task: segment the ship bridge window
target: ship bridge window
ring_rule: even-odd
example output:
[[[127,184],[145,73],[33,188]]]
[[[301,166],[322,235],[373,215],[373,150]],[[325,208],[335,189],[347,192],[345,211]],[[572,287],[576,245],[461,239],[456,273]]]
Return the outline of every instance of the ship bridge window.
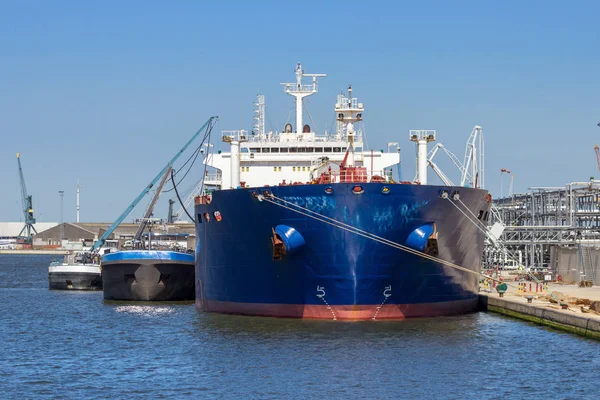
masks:
[[[356,147],[355,150],[357,152],[362,152],[363,148],[361,147]]]
[[[260,152],[260,148],[251,148],[249,149],[251,153],[256,152]]]
[[[277,148],[271,148],[271,153],[279,153],[279,150],[281,149]]]
[[[289,150],[290,153],[296,153],[298,152],[298,148],[294,147],[290,147]]]
[[[337,153],[341,152],[341,148],[339,147],[335,147],[332,149],[334,150],[332,151]]]
[[[262,153],[268,153],[270,152],[270,148],[262,148]]]
[[[321,147],[315,147],[314,150],[316,152],[323,152],[323,148]]]
[[[298,147],[298,153],[302,153],[306,152],[306,147]]]
[[[248,148],[243,147],[240,149],[241,153],[248,153]]]
[[[332,152],[332,148],[330,147],[325,147],[324,150],[324,152]]]
[[[342,147],[342,152],[346,152],[347,150],[347,148],[346,147]]]
[[[288,148],[281,148],[280,151],[282,153],[288,153]]]
[[[307,147],[306,150],[307,153],[311,153],[314,152],[314,148],[310,147]]]

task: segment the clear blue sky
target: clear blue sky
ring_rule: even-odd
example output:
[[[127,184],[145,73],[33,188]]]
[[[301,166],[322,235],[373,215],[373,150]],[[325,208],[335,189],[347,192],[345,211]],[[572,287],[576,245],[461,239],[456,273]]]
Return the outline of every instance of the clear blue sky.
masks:
[[[462,158],[465,143],[474,124],[483,125],[486,141],[486,182],[496,197],[500,191],[500,168],[510,168],[515,174],[515,192],[522,192],[531,186],[555,186],[599,175],[592,146],[600,141],[600,23],[600,3],[595,1],[477,1],[446,2],[284,1],[175,1],[28,1],[0,2],[0,221],[22,220],[15,152],[21,152],[27,186],[34,199],[35,214],[40,221],[58,221],[60,213],[58,190],[64,190],[65,220],[75,221],[75,182],[81,179],[82,221],[113,221],[177,150],[212,114],[221,116],[216,130],[251,128],[255,95],[259,90],[267,96],[268,129],[281,129],[294,103],[278,83],[292,80],[295,63],[301,61],[307,72],[329,74],[321,82],[320,93],[312,97],[308,108],[319,130],[331,128],[335,95],[350,83],[366,108],[365,121],[370,146],[380,150],[389,141],[401,142],[404,178],[414,175],[414,147],[408,140],[408,129],[437,129],[439,140]],[[157,216],[167,216],[166,196],[158,205]],[[131,218],[143,212],[140,206]]]

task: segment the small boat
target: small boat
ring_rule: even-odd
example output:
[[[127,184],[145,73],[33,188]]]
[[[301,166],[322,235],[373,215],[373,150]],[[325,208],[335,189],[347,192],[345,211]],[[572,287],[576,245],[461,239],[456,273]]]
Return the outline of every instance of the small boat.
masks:
[[[55,261],[50,264],[48,269],[49,289],[54,290],[102,290],[102,280],[100,266],[98,263],[94,263],[91,258],[85,259],[76,259],[73,254],[65,255],[64,261]]]
[[[178,301],[195,300],[195,287],[194,283],[195,277],[195,259],[194,254],[174,251],[146,250],[127,250],[104,255],[101,262],[104,300],[133,301]]]

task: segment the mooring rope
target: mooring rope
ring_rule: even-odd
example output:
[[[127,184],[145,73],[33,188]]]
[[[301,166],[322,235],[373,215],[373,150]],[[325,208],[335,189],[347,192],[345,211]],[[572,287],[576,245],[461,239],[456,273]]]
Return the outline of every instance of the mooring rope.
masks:
[[[380,243],[409,253],[447,266],[465,272],[506,284],[507,286],[518,287],[506,282],[488,276],[480,272],[474,271],[467,268],[442,259],[438,258],[392,241],[350,225],[326,216],[314,211],[270,194],[269,196],[258,195],[259,200],[263,200],[273,204],[333,226],[348,232],[353,233]],[[281,204],[276,201],[279,201],[286,204]]]
[[[501,250],[506,250],[507,254],[509,254],[509,259],[518,264],[520,270],[526,272],[528,276],[538,284],[541,285],[543,291],[550,295],[558,304],[562,303],[557,296],[550,292],[548,288],[544,287],[544,285],[530,270],[530,269],[522,265],[522,263],[518,262],[514,256],[514,253],[510,252],[501,242],[499,246]],[[481,231],[486,235],[491,234],[496,240],[500,240],[492,234],[486,228],[482,228],[477,222],[478,222],[483,225],[483,224],[467,206],[459,199],[458,200],[469,213],[475,218],[476,222],[469,217],[464,211],[460,209],[458,205],[457,205],[448,198],[446,199],[471,222]]]

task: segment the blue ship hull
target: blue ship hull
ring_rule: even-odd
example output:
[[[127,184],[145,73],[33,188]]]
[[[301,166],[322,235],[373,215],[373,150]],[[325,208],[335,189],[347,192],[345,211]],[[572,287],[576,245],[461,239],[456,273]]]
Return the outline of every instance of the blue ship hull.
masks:
[[[138,250],[122,251],[104,255],[101,263],[104,300],[137,301],[177,301],[194,299],[194,255],[170,251]]]
[[[204,311],[268,316],[359,320],[447,315],[474,311],[477,307],[478,275],[456,269],[392,247],[265,201],[259,201],[255,196],[267,190],[277,197],[297,204],[325,216],[402,245],[409,243],[409,237],[418,227],[435,225],[437,236],[436,256],[479,273],[485,235],[466,215],[483,218],[490,209],[486,191],[473,188],[370,183],[338,183],[330,185],[300,185],[215,191],[209,204],[196,204],[195,209],[197,243],[196,250],[196,305]],[[281,225],[293,228],[304,239],[297,251],[286,253],[281,260],[274,259],[272,239],[274,228]],[[442,189],[449,193],[460,192],[460,201],[439,197]],[[360,185],[364,191],[361,195],[354,192],[355,185]]]

